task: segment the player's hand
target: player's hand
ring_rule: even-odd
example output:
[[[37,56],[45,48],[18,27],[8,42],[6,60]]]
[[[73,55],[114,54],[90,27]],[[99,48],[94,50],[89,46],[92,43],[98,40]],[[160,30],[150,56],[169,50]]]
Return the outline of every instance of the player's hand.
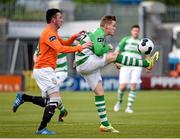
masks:
[[[86,33],[87,33],[87,32],[83,30],[81,31],[76,34],[73,34],[77,37],[75,38],[79,38],[80,37]]]
[[[112,44],[109,44],[110,50],[114,50],[112,49],[114,48]]]
[[[91,41],[89,41],[87,42],[82,45],[83,49],[91,47],[93,44]]]
[[[119,69],[121,68],[121,64],[117,63],[114,63],[116,68]]]

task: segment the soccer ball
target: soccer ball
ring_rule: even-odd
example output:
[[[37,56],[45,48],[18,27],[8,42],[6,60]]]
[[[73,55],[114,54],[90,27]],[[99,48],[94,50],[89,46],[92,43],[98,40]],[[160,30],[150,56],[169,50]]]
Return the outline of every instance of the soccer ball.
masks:
[[[153,51],[154,47],[154,45],[152,41],[148,38],[144,38],[142,39],[141,39],[140,43],[138,45],[138,51],[142,54],[148,55],[149,54]]]

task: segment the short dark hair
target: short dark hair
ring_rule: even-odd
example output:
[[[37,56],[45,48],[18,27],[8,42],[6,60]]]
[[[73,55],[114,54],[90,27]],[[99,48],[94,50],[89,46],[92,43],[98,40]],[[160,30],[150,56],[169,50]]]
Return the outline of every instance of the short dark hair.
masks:
[[[133,28],[137,28],[140,29],[140,26],[136,24],[131,26],[131,31]]]
[[[112,20],[113,21],[116,21],[116,17],[111,15],[105,15],[107,16],[103,16],[101,19],[100,26],[102,27],[106,24],[110,24]]]
[[[62,13],[60,14],[64,13],[62,11],[58,9],[52,8],[53,9],[48,9],[46,12],[46,22],[49,24],[50,23],[52,18],[57,14],[55,13]]]

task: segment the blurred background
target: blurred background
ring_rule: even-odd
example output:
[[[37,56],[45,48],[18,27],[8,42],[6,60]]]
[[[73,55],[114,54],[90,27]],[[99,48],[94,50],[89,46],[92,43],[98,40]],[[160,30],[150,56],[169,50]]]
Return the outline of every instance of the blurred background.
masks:
[[[32,76],[33,62],[33,54],[38,42],[41,31],[46,24],[45,19],[45,13],[48,8],[58,8],[64,11],[64,15],[65,23],[59,31],[60,37],[67,38],[73,34],[78,32],[81,30],[85,30],[89,31],[99,26],[100,18],[105,15],[115,15],[117,18],[117,30],[115,36],[108,40],[115,47],[117,47],[118,43],[122,37],[130,34],[130,27],[134,24],[139,24],[141,28],[140,38],[147,37],[152,39],[155,45],[155,51],[160,50],[160,59],[153,70],[149,73],[143,72],[142,76],[143,82],[139,87],[139,89],[180,89],[180,8],[180,1],[174,0],[158,0],[154,1],[138,0],[0,0],[0,91],[5,92],[23,90],[39,90]],[[72,90],[76,91],[83,90],[89,90],[88,86],[85,82],[83,78],[78,75],[72,65],[73,64],[74,54],[68,54],[68,70],[69,78],[64,83],[61,88],[63,90]],[[112,91],[117,90],[118,84],[118,71],[112,63],[102,70],[103,82],[105,90],[110,90]]]

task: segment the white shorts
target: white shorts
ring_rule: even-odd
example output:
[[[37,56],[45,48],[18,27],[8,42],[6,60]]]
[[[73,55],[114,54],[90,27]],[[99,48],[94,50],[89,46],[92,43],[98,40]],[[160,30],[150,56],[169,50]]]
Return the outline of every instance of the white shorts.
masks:
[[[42,97],[48,97],[48,95],[53,93],[55,92],[59,92],[59,87],[57,83],[55,71],[52,68],[48,67],[49,68],[34,69],[33,71],[33,75],[40,89],[41,89]]]
[[[66,78],[67,80],[68,74],[66,71],[56,71],[56,77],[57,83],[60,87]]]
[[[123,66],[120,68],[119,77],[119,84],[133,84],[131,83],[139,84],[143,81],[141,81],[141,76],[142,68],[140,67],[135,67]]]
[[[82,75],[89,85],[93,91],[94,91],[99,81],[102,81],[101,72],[100,74],[100,69],[106,65],[106,55],[102,56],[104,57],[99,57],[95,55],[91,55],[86,62],[76,67],[77,72]]]

